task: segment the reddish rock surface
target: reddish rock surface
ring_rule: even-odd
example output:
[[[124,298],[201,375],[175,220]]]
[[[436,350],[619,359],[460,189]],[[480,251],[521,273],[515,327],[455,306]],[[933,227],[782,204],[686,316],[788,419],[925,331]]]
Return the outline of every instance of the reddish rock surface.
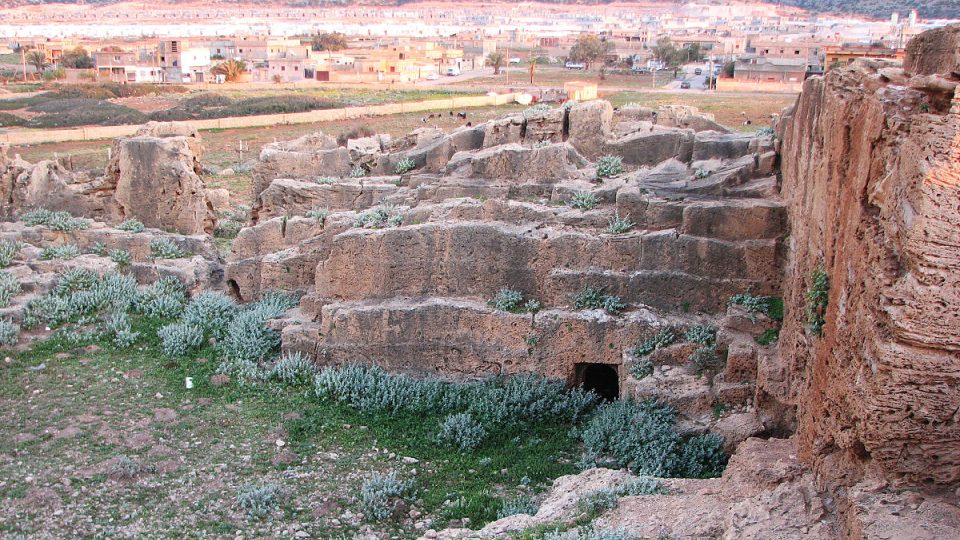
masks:
[[[781,125],[783,193],[791,217],[792,239],[784,286],[787,316],[780,340],[783,368],[769,380],[761,375],[762,394],[799,407],[799,445],[802,458],[814,464],[821,478],[832,484],[850,485],[871,474],[899,483],[930,486],[955,484],[960,478],[960,343],[957,338],[960,319],[960,104],[956,99],[950,109],[937,104],[944,90],[956,84],[936,77],[906,80],[894,64],[860,61],[852,69],[837,70],[807,81],[797,105]],[[829,300],[822,337],[805,331],[805,292],[810,286],[812,272],[821,266],[830,277]]]

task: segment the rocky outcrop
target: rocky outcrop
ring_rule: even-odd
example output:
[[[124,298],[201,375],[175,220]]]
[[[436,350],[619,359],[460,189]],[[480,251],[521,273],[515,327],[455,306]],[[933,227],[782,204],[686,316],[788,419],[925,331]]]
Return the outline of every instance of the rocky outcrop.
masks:
[[[938,74],[960,79],[960,25],[954,24],[925,32],[915,37],[908,42],[903,67],[908,73],[916,75],[929,75]]]
[[[101,218],[108,213],[112,203],[112,192],[102,175],[67,170],[59,161],[47,160],[32,164],[20,159],[18,155],[10,159],[7,155],[8,150],[6,146],[0,144],[0,217],[10,218],[28,209],[41,207],[56,211],[68,211],[76,214]]]
[[[108,171],[108,180],[113,190],[113,216],[115,220],[138,219],[148,226],[185,234],[212,234],[216,219],[213,207],[208,199],[201,176],[202,168],[200,161],[203,149],[197,137],[167,133],[161,125],[145,126],[145,133],[159,132],[162,136],[142,135],[115,141]]]
[[[864,478],[882,478],[896,485],[947,486],[960,481],[960,347],[955,336],[960,323],[960,150],[960,101],[954,96],[952,108],[941,110],[934,99],[954,81],[908,78],[892,62],[858,61],[851,67],[806,81],[799,101],[780,125],[783,192],[791,216],[792,236],[784,290],[787,314],[780,340],[780,363],[761,365],[761,402],[795,404],[799,413],[798,440],[801,454],[830,485],[850,486]],[[829,299],[825,311],[805,312],[813,273],[819,269],[829,278]],[[941,71],[943,62],[913,58],[908,65],[920,72]],[[923,36],[910,49],[917,53],[955,28]],[[821,334],[807,328],[808,319],[823,317]]]

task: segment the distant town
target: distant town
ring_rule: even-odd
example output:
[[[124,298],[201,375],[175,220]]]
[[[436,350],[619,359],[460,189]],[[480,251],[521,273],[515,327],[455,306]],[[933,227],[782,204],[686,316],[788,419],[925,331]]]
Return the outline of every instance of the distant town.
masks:
[[[530,3],[497,3],[473,5],[417,3],[396,7],[279,8],[257,7],[153,6],[146,3],[124,3],[100,7],[65,5],[0,9],[0,79],[6,82],[33,80],[84,82],[207,84],[228,83],[327,83],[446,84],[491,71],[519,82],[536,83],[537,72],[590,70],[593,78],[616,74],[647,76],[654,80],[636,79],[639,86],[667,84],[679,89],[703,90],[796,92],[805,78],[859,58],[902,58],[907,40],[925,30],[949,23],[945,20],[921,20],[915,11],[880,20],[818,14],[767,4],[688,4],[617,4],[598,6],[564,6]],[[657,72],[670,72],[657,82]]]

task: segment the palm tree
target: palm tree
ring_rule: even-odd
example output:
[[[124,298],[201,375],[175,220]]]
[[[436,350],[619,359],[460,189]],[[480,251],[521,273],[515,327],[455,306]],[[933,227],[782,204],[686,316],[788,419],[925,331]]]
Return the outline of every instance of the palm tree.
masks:
[[[490,54],[487,59],[487,64],[494,68],[494,74],[497,75],[499,74],[502,66],[505,59],[503,53],[497,51]]]
[[[25,60],[27,63],[35,68],[38,74],[42,73],[50,65],[47,61],[44,53],[38,50],[34,50],[26,53]]]
[[[211,69],[211,72],[215,74],[222,74],[227,82],[235,82],[239,80],[242,75],[246,72],[246,65],[245,61],[232,59],[219,63]]]

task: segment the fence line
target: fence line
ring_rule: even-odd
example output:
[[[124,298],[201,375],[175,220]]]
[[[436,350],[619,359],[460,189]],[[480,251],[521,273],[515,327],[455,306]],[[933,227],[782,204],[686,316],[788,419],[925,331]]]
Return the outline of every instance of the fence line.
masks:
[[[468,96],[419,101],[319,110],[295,113],[233,117],[175,122],[179,124],[185,124],[199,130],[271,126],[345,120],[369,116],[378,116],[443,109],[452,109],[487,106],[498,106],[513,102],[517,94],[510,93],[491,96]],[[0,134],[0,143],[5,143],[11,146],[72,141],[84,141],[132,136],[142,125],[121,125],[119,126],[92,126],[77,128],[53,130],[12,131]]]

